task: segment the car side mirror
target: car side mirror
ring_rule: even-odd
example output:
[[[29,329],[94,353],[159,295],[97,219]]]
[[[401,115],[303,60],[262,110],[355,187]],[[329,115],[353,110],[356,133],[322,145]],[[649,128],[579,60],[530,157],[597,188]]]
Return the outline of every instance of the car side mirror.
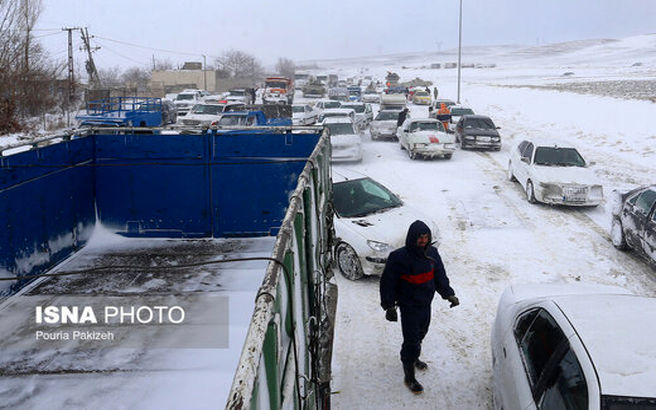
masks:
[[[596,162],[594,161],[590,161],[592,162],[588,162],[587,165],[588,166],[592,166],[596,165]]]
[[[521,161],[526,163],[529,164],[530,164],[530,159],[527,157],[521,157]]]
[[[501,129],[501,127],[497,126],[496,128],[497,130]]]

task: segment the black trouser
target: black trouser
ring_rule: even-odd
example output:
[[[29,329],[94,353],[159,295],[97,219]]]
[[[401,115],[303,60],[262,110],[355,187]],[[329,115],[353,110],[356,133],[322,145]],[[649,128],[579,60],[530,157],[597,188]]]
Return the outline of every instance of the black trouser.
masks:
[[[424,306],[400,306],[403,341],[401,352],[401,361],[405,363],[413,363],[419,358],[421,351],[421,343],[427,332],[429,327],[431,316],[431,305]]]

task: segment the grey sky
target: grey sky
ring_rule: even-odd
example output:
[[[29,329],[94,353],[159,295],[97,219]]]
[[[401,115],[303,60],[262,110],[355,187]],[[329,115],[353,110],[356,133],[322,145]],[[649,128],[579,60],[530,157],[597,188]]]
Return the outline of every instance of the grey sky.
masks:
[[[263,63],[271,65],[280,57],[288,57],[296,61],[326,58],[365,56],[412,51],[435,51],[456,47],[458,40],[458,0],[410,0],[393,2],[382,0],[323,1],[309,0],[270,1],[246,0],[237,1],[211,0],[174,1],[166,0],[43,0],[43,11],[37,28],[46,30],[35,33],[54,57],[66,58],[66,36],[54,30],[67,26],[87,26],[91,35],[99,36],[91,42],[102,47],[94,56],[99,67],[150,65],[154,54],[156,59],[168,59],[175,64],[185,61],[201,61],[200,54],[208,55],[208,64],[223,51],[232,48],[243,50],[259,58]],[[463,45],[540,44],[571,40],[601,38],[619,38],[656,32],[656,0],[493,0],[463,0]],[[151,48],[185,52],[196,55],[183,55],[129,46],[114,41],[121,41]],[[83,62],[83,56],[76,49],[77,59]],[[74,39],[77,48],[81,43],[77,34]]]

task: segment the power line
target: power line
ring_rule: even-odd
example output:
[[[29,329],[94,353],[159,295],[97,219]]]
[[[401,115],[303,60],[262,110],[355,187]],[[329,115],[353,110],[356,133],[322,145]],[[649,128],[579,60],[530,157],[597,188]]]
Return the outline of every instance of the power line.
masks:
[[[60,28],[58,32],[54,32],[52,33],[35,36],[33,38],[35,39],[47,37],[56,35],[63,34],[63,30],[62,32]]]
[[[130,57],[124,55],[118,52],[110,47],[106,46],[106,44],[100,43],[100,42],[96,40],[96,44],[100,45],[101,47],[122,58],[130,61],[134,63],[148,67],[150,67],[150,63],[145,63],[142,61],[138,61]],[[98,38],[97,35],[96,38]]]
[[[200,56],[204,53],[194,53],[177,51],[145,46],[135,44],[123,41],[111,39],[106,37],[96,35],[93,37],[113,42],[134,47],[150,50],[170,53],[175,54],[194,56]],[[215,58],[219,58],[217,56],[206,54],[204,55]]]

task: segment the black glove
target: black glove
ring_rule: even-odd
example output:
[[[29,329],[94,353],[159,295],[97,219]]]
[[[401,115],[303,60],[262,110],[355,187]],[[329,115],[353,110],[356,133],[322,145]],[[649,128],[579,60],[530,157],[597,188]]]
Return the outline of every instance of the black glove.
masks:
[[[394,322],[398,321],[398,315],[395,307],[391,307],[391,308],[386,309],[385,318],[389,321]]]
[[[452,308],[459,305],[459,299],[454,295],[450,296],[446,299],[450,302],[450,308]]]

